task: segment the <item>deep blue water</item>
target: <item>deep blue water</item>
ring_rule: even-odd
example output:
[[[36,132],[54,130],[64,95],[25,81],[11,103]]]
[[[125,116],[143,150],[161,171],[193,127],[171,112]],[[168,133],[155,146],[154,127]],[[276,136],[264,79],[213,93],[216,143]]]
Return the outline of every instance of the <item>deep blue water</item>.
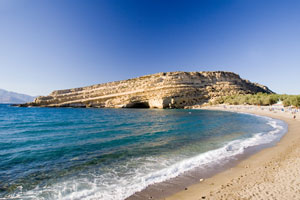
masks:
[[[93,199],[114,200],[123,199],[153,183],[163,181],[176,176],[181,173],[204,164],[223,162],[228,158],[242,153],[248,147],[271,142],[280,138],[284,132],[285,126],[283,122],[269,118],[237,113],[216,111],[189,110],[123,109],[38,108],[25,108],[11,107],[5,104],[0,106],[0,198],[9,199]]]

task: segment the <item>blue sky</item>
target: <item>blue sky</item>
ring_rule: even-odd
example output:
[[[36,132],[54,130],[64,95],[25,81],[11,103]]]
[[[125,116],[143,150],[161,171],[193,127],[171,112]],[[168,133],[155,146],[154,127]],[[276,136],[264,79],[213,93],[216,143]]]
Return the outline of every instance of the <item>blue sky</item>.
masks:
[[[0,0],[0,88],[32,95],[48,95],[52,90],[85,86],[100,83],[131,78],[152,73],[172,71],[208,71],[221,70],[237,72],[243,78],[266,85],[276,93],[300,94],[300,1],[281,0],[235,0],[180,1],[154,0],[89,0],[56,0]]]

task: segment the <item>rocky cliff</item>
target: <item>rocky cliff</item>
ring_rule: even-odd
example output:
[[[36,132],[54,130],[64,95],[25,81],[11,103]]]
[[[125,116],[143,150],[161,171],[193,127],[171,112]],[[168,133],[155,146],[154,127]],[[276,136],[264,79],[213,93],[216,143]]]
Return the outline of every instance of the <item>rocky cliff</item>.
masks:
[[[175,72],[159,73],[126,80],[94,85],[86,87],[53,91],[49,96],[40,96],[30,103],[22,104],[19,106],[65,107],[85,107],[108,108],[182,108],[189,106],[200,105],[214,99],[215,97],[227,95],[240,94],[252,94],[260,92],[267,93],[273,93],[267,87],[242,79],[236,73],[217,71],[215,72]]]

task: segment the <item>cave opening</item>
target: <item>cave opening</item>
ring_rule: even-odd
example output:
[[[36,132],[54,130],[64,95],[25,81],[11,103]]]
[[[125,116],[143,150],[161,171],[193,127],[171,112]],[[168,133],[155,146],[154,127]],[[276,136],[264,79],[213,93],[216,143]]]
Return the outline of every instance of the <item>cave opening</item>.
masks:
[[[127,105],[127,108],[150,108],[149,103],[147,102],[137,102],[133,103],[129,104],[131,105]]]

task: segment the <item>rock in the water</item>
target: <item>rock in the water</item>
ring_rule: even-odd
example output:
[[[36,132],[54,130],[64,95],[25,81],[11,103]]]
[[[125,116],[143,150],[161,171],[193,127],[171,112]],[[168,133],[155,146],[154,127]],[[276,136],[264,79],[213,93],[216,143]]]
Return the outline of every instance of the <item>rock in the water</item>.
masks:
[[[22,104],[22,106],[66,107],[86,107],[109,108],[181,108],[204,104],[217,97],[236,94],[254,94],[259,92],[268,93],[273,93],[267,87],[242,79],[237,74],[230,72],[214,71],[216,72],[175,72],[159,73],[126,80],[107,83],[78,88],[54,91],[48,96],[40,96],[30,103]]]

